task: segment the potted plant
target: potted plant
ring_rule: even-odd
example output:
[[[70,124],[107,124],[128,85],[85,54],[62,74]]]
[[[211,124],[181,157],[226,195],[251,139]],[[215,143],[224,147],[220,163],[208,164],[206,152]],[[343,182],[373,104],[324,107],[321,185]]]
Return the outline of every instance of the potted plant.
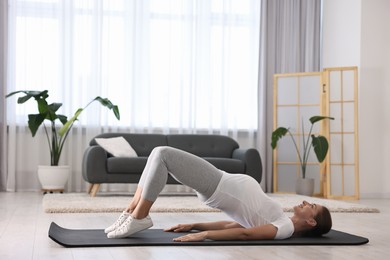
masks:
[[[92,102],[97,101],[102,105],[113,111],[116,118],[120,121],[120,115],[118,106],[112,104],[112,102],[106,98],[102,98],[98,96],[92,100],[83,108],[79,108],[72,117],[68,120],[67,116],[61,114],[57,114],[57,112],[62,105],[62,103],[54,103],[48,104],[47,99],[49,97],[47,89],[43,91],[16,91],[11,93],[6,96],[7,98],[16,94],[22,93],[26,94],[18,98],[17,103],[22,104],[33,98],[37,103],[38,109],[38,113],[28,115],[28,126],[33,137],[35,136],[40,126],[43,124],[49,147],[50,153],[50,166],[38,166],[38,177],[44,191],[51,191],[56,190],[63,191],[65,185],[68,179],[70,170],[69,166],[59,166],[60,157],[65,143],[75,121],[78,120],[78,117]],[[47,130],[44,124],[45,120],[50,122],[50,125]],[[61,127],[57,127],[56,123],[59,121],[62,125]],[[59,172],[58,174],[53,174],[53,170]]]
[[[275,149],[279,140],[287,134],[289,134],[294,145],[297,154],[299,159],[302,177],[297,180],[296,189],[297,194],[312,196],[314,191],[314,179],[310,179],[306,178],[306,171],[308,158],[312,147],[316,155],[317,159],[320,163],[323,162],[326,157],[328,151],[329,145],[326,137],[320,135],[316,136],[312,133],[313,127],[315,123],[325,119],[333,120],[335,118],[324,116],[314,116],[309,119],[311,125],[310,130],[307,136],[305,136],[304,128],[302,123],[302,150],[300,153],[297,144],[292,134],[289,129],[290,128],[280,127],[273,131],[272,136],[272,140],[271,145],[272,149]]]

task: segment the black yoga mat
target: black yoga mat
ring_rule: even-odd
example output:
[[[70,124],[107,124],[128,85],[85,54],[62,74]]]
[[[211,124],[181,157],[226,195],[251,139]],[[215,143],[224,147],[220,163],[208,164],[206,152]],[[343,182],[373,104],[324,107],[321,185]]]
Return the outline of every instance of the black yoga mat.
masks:
[[[160,229],[149,229],[135,234],[131,237],[119,239],[110,239],[106,237],[104,230],[96,229],[69,229],[63,228],[52,221],[49,231],[49,237],[59,244],[65,247],[106,247],[129,246],[238,246],[251,246],[272,245],[359,245],[368,243],[369,239],[338,231],[332,230],[327,234],[321,237],[312,238],[308,237],[295,237],[283,240],[267,240],[245,241],[216,241],[208,240],[201,242],[172,242],[173,238],[186,234],[182,233],[165,232]]]

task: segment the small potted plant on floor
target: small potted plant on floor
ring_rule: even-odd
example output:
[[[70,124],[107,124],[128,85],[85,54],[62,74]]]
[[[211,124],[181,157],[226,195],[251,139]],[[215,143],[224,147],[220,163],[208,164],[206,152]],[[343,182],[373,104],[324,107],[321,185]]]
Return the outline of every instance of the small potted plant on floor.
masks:
[[[48,104],[47,99],[49,97],[48,90],[42,91],[16,91],[11,93],[6,96],[7,98],[16,94],[24,93],[25,95],[18,98],[17,103],[22,104],[33,98],[37,103],[38,112],[35,114],[28,114],[28,126],[33,137],[34,137],[42,124],[47,138],[50,152],[50,166],[38,166],[38,177],[41,183],[43,191],[63,191],[69,176],[70,168],[69,166],[59,166],[60,157],[66,140],[75,121],[78,120],[78,117],[92,102],[97,101],[102,105],[113,111],[115,116],[119,121],[120,117],[119,108],[106,98],[102,98],[98,96],[90,101],[84,108],[79,108],[69,120],[67,116],[61,114],[57,114],[57,112],[62,105],[62,103],[54,103]],[[50,126],[46,127],[44,123],[46,121],[50,121]],[[55,124],[59,121],[63,125],[60,127]]]
[[[302,176],[302,178],[297,178],[296,189],[297,194],[312,196],[314,191],[314,179],[306,178],[306,171],[308,158],[312,147],[316,155],[317,159],[320,163],[323,162],[326,157],[328,151],[329,145],[326,137],[320,135],[316,136],[312,133],[313,127],[315,123],[325,119],[333,120],[335,118],[324,116],[314,116],[309,119],[311,124],[310,130],[307,136],[305,136],[304,128],[302,123],[302,152],[300,153],[296,142],[289,128],[280,127],[273,131],[271,145],[272,149],[275,149],[279,140],[287,134],[289,134],[294,145],[297,154],[299,159]]]

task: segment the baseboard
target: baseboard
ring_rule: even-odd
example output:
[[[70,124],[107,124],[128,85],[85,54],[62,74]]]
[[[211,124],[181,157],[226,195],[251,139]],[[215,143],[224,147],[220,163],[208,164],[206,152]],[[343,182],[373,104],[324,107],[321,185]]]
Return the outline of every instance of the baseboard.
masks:
[[[390,192],[385,192],[387,193],[360,193],[360,199],[390,199]]]

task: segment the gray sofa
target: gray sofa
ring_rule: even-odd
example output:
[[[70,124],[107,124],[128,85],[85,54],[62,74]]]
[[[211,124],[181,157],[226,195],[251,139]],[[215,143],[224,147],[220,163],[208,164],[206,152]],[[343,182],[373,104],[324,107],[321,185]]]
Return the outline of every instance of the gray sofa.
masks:
[[[230,137],[218,135],[174,134],[169,135],[155,134],[108,133],[104,133],[97,136],[90,141],[90,145],[86,150],[84,154],[82,166],[83,179],[91,184],[88,192],[91,196],[95,196],[101,184],[106,183],[138,183],[143,170],[146,164],[147,159],[153,148],[160,146],[171,146],[189,152],[205,159],[218,168],[230,173],[239,173],[248,174],[260,182],[262,177],[262,165],[259,153],[256,149],[240,149],[238,143]],[[125,157],[115,157],[108,153],[96,143],[95,138],[109,138],[123,136],[126,140],[136,152],[138,157],[127,158]],[[167,184],[180,184],[169,176]]]

